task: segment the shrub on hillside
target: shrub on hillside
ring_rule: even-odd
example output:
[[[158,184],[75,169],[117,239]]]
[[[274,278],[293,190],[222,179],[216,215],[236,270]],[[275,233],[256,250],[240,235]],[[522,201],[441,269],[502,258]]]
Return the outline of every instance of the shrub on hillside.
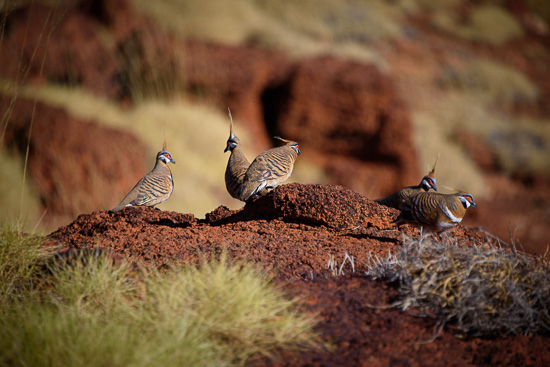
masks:
[[[448,238],[438,241],[431,236],[422,236],[418,240],[409,238],[400,252],[382,259],[373,259],[367,270],[368,275],[396,283],[401,294],[400,300],[393,305],[404,310],[415,308],[438,319],[441,327],[449,323],[456,325],[459,333],[465,336],[504,334],[550,334],[550,262],[544,258],[531,256],[514,250],[508,250],[490,243],[484,243],[474,247],[459,245]]]

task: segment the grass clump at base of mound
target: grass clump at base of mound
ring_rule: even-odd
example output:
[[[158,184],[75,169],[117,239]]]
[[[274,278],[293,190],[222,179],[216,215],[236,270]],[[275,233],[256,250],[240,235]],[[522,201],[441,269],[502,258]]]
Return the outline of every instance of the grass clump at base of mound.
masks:
[[[402,250],[396,254],[390,254],[385,258],[372,259],[367,271],[368,276],[397,283],[401,298],[394,306],[406,310],[413,308],[438,319],[441,328],[448,323],[456,326],[459,336],[476,336],[502,334],[550,334],[550,263],[546,258],[532,256],[512,250],[507,250],[490,243],[484,243],[476,247],[463,246],[454,242],[448,238],[439,241],[430,236],[421,236],[420,239],[407,238]]]
[[[85,251],[65,261],[51,261],[45,257],[37,263],[48,264],[31,268],[38,258],[27,256],[15,267],[29,269],[31,273],[13,272],[12,278],[28,281],[18,288],[2,286],[3,298],[0,307],[0,365],[22,366],[37,365],[78,366],[104,365],[115,366],[188,366],[240,366],[256,358],[275,358],[277,351],[318,347],[318,339],[311,330],[315,324],[313,316],[303,316],[294,301],[287,299],[259,269],[246,265],[229,265],[226,259],[203,264],[200,269],[182,266],[160,272],[140,269],[96,251]],[[2,248],[2,267],[6,259],[3,253],[20,247],[19,238],[4,242]]]
[[[28,293],[32,291],[34,282],[33,277],[37,274],[39,266],[39,261],[47,254],[40,247],[41,241],[38,237],[30,235],[23,235],[13,229],[3,228],[0,232],[0,306],[3,310],[7,308],[12,301],[22,298]]]

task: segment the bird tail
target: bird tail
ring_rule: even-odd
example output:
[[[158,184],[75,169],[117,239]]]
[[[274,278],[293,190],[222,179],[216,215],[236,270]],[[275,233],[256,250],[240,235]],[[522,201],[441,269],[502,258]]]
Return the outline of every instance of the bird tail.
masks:
[[[274,136],[274,138],[282,141],[288,143],[293,143],[294,141],[284,139],[278,136]]]
[[[452,187],[446,185],[442,185],[442,187],[448,190],[453,191],[456,193],[464,194],[468,194],[468,192]]]

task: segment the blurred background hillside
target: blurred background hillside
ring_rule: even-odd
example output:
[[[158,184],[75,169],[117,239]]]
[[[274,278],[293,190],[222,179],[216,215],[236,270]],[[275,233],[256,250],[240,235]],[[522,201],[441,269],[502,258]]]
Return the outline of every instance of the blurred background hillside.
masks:
[[[49,232],[74,220],[79,214],[113,208],[153,165],[164,138],[177,164],[171,166],[176,186],[172,198],[158,208],[192,214],[201,218],[221,204],[236,210],[244,205],[226,193],[223,174],[229,155],[223,153],[229,133],[228,107],[232,110],[236,133],[249,160],[275,144],[274,135],[298,141],[302,151],[291,180],[304,183],[341,184],[374,199],[419,182],[439,156],[436,175],[441,192],[445,185],[473,193],[479,208],[469,211],[464,224],[483,227],[507,241],[520,240],[529,251],[544,251],[550,240],[550,2],[541,0],[344,0],[264,1],[258,0],[208,1],[186,0],[68,0],[18,1],[0,0],[2,32],[0,43],[0,222],[22,224],[26,230]]]

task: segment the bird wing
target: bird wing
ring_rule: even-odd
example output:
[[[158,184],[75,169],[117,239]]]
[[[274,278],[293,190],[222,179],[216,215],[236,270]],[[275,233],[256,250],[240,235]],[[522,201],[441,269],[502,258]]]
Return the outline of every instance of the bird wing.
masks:
[[[432,226],[437,222],[437,217],[439,212],[438,207],[437,198],[431,195],[426,195],[426,193],[417,193],[406,198],[403,202],[400,207],[402,211],[398,219],[401,223],[415,223],[423,225]]]
[[[173,188],[173,181],[171,176],[165,175],[146,175],[143,179],[142,183],[139,187],[138,193],[136,198],[132,204],[135,205],[144,205],[148,203],[153,203],[163,201],[162,199],[167,196],[172,192]]]
[[[290,156],[287,155],[280,151],[275,150],[271,150],[269,155],[261,155],[256,158],[250,166],[246,173],[246,177],[249,181],[258,182],[266,181],[267,186],[274,186],[285,181],[290,175],[293,166],[293,162]]]
[[[439,212],[438,197],[431,195],[426,195],[425,193],[421,193],[413,196],[414,200],[418,203],[414,207],[414,216],[420,223],[428,226],[432,226],[436,224]]]
[[[446,204],[446,205],[440,204],[441,214],[442,220],[447,220],[455,224],[461,223],[465,211],[459,210],[464,208],[460,204],[456,202],[456,197],[450,197]]]
[[[248,168],[243,179],[243,185],[240,196],[241,201],[246,201],[264,189],[273,188],[286,181],[292,172],[294,164],[294,156],[288,151],[293,149],[287,146],[283,146],[266,151],[255,158]]]
[[[138,195],[140,186],[145,178],[141,178],[136,184],[124,198],[116,207],[112,209],[113,212],[117,212],[122,210],[123,209],[127,206],[135,205],[134,204],[134,203]]]

